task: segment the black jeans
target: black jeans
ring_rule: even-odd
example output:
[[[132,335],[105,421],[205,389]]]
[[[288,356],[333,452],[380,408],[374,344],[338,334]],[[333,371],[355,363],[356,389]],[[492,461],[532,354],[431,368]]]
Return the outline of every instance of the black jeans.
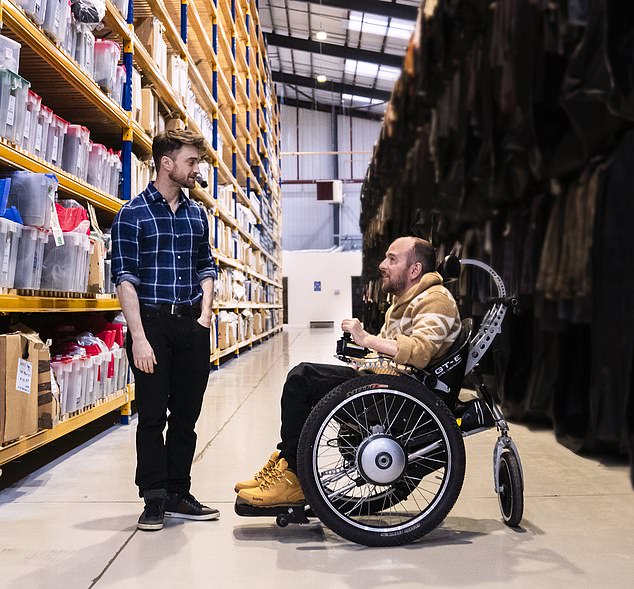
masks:
[[[280,451],[280,456],[286,459],[290,470],[297,472],[297,448],[302,428],[312,409],[327,393],[337,386],[349,380],[359,376],[359,372],[351,367],[322,364],[301,363],[289,372],[284,386],[281,401],[281,441],[277,447]]]
[[[142,310],[141,315],[146,336],[153,349],[157,361],[153,375],[140,371],[134,365],[132,353],[132,339],[129,333],[126,344],[127,353],[135,378],[135,395],[138,413],[138,425],[136,435],[137,459],[136,481],[141,498],[145,490],[162,489],[172,493],[188,493],[191,483],[190,472],[196,445],[195,425],[200,413],[210,370],[210,330],[199,324],[193,316],[162,316]],[[163,433],[167,423],[168,427],[165,439]]]

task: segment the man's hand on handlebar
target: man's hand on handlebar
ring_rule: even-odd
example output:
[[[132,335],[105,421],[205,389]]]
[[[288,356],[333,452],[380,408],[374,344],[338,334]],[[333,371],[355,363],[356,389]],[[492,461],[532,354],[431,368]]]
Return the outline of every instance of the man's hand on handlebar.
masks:
[[[371,335],[364,330],[361,322],[357,319],[346,319],[342,321],[341,327],[344,332],[350,333],[353,342],[358,345],[367,347],[367,338]]]

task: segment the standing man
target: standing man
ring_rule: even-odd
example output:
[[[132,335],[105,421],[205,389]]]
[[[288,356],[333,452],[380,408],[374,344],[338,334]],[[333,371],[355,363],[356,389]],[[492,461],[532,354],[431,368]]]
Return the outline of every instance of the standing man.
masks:
[[[186,130],[160,132],[154,139],[152,149],[157,176],[142,193],[121,208],[112,225],[112,272],[121,306],[128,325],[126,349],[135,379],[135,394],[138,410],[136,483],[146,506],[137,523],[140,530],[159,530],[164,526],[164,516],[198,520],[213,520],[219,517],[218,510],[201,505],[190,492],[190,472],[196,445],[195,425],[200,413],[210,369],[210,326],[214,280],[217,276],[217,269],[211,257],[208,220],[203,209],[183,192],[182,188],[193,188],[199,171],[199,163],[204,150],[204,137]]]

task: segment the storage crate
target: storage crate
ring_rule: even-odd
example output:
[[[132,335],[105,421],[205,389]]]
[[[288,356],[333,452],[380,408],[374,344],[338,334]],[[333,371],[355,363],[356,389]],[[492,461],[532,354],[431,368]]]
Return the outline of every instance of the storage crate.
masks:
[[[21,44],[7,37],[0,35],[0,68],[8,69],[16,74],[19,74],[19,63]]]
[[[25,289],[40,289],[44,248],[49,239],[49,233],[36,227],[23,226],[18,249],[14,287]]]
[[[54,200],[58,185],[57,177],[53,174],[44,174],[25,171],[14,171],[6,175],[11,181],[8,204],[17,207],[25,225],[40,227],[50,229],[50,216],[52,204]]]
[[[13,288],[16,268],[17,257],[20,237],[22,232],[22,226],[14,222],[4,218],[0,218],[0,287],[7,288]]]
[[[62,161],[62,168],[68,172],[76,176],[85,180],[87,176],[88,156],[90,137],[90,132],[85,126],[71,124],[68,127],[65,140]]]
[[[64,244],[60,246],[56,245],[54,240],[50,240],[45,246],[41,285],[41,290],[67,291],[74,292],[85,292],[87,288],[88,272],[88,260],[90,245],[88,236],[81,233],[68,232],[64,234]]]
[[[44,21],[42,25],[43,29],[47,32],[52,39],[60,44],[64,42],[70,14],[71,12],[69,0],[46,0],[47,4]]]
[[[74,51],[74,58],[80,66],[90,77],[94,77],[95,69],[95,38],[91,29],[86,25],[76,25],[76,41]]]
[[[21,144],[23,136],[27,100],[30,83],[18,75],[7,69],[0,69],[0,136],[4,137],[9,140]]]
[[[46,5],[47,4],[46,0],[16,0],[16,3],[24,9],[24,10],[37,25],[42,25],[45,19]]]
[[[25,150],[32,152],[33,138],[35,134],[37,122],[41,106],[41,98],[35,93],[29,90],[27,96],[26,108],[23,132],[23,137],[21,145]]]
[[[57,115],[53,113],[51,122],[49,126],[45,158],[48,162],[56,166],[61,167],[62,163],[63,149],[65,137],[69,126],[69,123]]]
[[[118,43],[109,40],[97,39],[94,45],[94,79],[101,88],[110,94],[113,94],[116,85],[117,77],[117,67],[120,57],[121,51]]]
[[[48,136],[48,131],[53,115],[52,110],[42,104],[36,119],[36,126],[34,131],[32,131],[31,143],[29,151],[35,155],[44,159],[46,152],[46,147]]]
[[[104,184],[106,166],[110,165],[108,158],[108,150],[104,145],[96,143],[90,142],[90,147],[88,165],[87,179],[88,183],[100,189],[105,191],[109,190],[109,177],[107,187]]]

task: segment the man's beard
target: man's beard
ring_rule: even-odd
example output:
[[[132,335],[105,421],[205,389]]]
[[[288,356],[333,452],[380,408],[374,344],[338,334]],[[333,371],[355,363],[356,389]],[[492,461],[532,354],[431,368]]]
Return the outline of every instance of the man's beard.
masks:
[[[405,289],[406,283],[405,277],[401,275],[392,279],[387,277],[383,277],[382,288],[384,292],[388,294],[392,294],[398,296],[403,293]]]
[[[188,175],[178,174],[174,171],[169,173],[169,179],[178,184],[184,188],[194,188],[195,184],[195,178],[190,178]]]

